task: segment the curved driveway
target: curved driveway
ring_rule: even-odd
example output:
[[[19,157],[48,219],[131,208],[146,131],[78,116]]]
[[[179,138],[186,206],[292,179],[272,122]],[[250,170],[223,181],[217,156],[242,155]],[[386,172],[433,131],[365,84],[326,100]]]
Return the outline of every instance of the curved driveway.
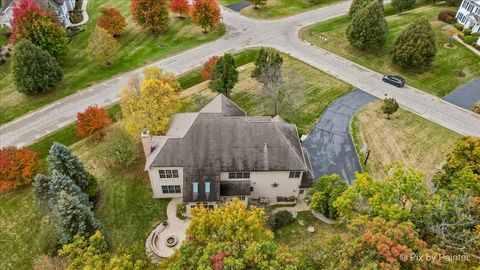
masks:
[[[301,40],[298,36],[298,31],[308,25],[346,14],[351,1],[345,1],[287,18],[274,21],[264,21],[247,18],[231,10],[222,8],[224,22],[228,28],[228,33],[223,37],[215,41],[178,54],[151,64],[166,70],[179,74],[201,65],[212,55],[220,55],[228,51],[237,51],[245,48],[263,46],[272,47],[287,53],[309,64],[377,97],[383,97],[387,92],[390,97],[395,97],[401,106],[430,120],[464,135],[475,135],[480,136],[480,116],[449,103],[431,95],[411,87],[398,88],[382,83],[380,74],[319,48],[312,46]],[[21,146],[31,144],[39,138],[73,122],[77,113],[84,110],[88,106],[96,103],[101,106],[107,106],[119,100],[119,92],[129,79],[141,74],[143,68],[140,68],[92,86],[14,120],[0,127],[0,146],[12,145]]]
[[[315,180],[322,176],[334,173],[339,175],[344,179],[348,180],[349,184],[353,184],[355,177],[354,173],[362,171],[351,136],[350,129],[350,122],[356,112],[361,108],[376,98],[375,97],[358,89],[343,96],[332,103],[321,117],[313,130],[309,133],[307,138],[303,141],[302,145],[307,148]]]

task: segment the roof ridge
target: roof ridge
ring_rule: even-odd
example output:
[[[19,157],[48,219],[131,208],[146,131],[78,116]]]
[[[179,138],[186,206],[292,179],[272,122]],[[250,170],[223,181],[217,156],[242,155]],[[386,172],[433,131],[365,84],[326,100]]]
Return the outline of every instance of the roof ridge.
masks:
[[[298,131],[296,125],[294,124],[289,123],[285,122],[284,123],[278,122],[270,122],[274,124],[276,130],[279,132],[282,139],[285,143],[304,167],[306,167],[306,165],[305,161],[303,157],[303,152],[301,148],[302,146],[299,139],[298,138]],[[296,137],[298,141],[300,146],[300,151],[302,156],[301,159],[298,155],[298,154],[290,143],[285,137],[283,133],[279,128],[278,125],[281,125],[292,126],[295,130],[297,136]],[[308,168],[304,168],[307,170],[308,170]]]

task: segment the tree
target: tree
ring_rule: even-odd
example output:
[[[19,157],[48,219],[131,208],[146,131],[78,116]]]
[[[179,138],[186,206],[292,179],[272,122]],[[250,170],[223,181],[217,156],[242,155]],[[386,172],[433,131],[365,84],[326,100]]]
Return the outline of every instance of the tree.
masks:
[[[228,53],[226,53],[217,60],[213,68],[212,79],[209,85],[209,88],[217,92],[222,93],[229,97],[229,91],[233,89],[234,86],[238,80],[238,72],[236,69],[235,61],[232,55]]]
[[[136,140],[122,128],[117,127],[110,130],[105,137],[103,141],[99,146],[98,149],[101,154],[105,160],[106,164],[113,167],[127,167],[133,164],[138,160],[139,156],[139,147],[138,140]]]
[[[34,175],[41,172],[42,168],[41,160],[39,160],[38,153],[25,148],[7,147],[0,148],[0,191],[12,189],[32,182]]]
[[[370,49],[376,49],[381,47],[386,43],[388,28],[387,23],[384,17],[383,6],[379,1],[373,1],[356,11],[353,15],[351,21],[346,30],[346,36],[352,46],[361,50]]]
[[[166,0],[131,0],[131,8],[130,10],[134,21],[146,30],[156,33],[158,32],[163,33],[167,31],[169,27],[169,17],[168,4]]]
[[[383,180],[377,180],[366,173],[357,174],[356,179],[353,186],[348,187],[333,203],[339,214],[345,221],[350,222],[356,217],[362,216],[367,217],[380,217],[387,220],[394,220],[399,222],[421,220],[425,214],[425,208],[429,198],[428,187],[421,174],[413,168],[404,166],[400,164],[393,164],[387,167],[388,174]]]
[[[29,39],[25,39],[15,44],[14,51],[12,58],[12,73],[17,91],[26,94],[34,94],[46,92],[55,86],[62,78],[63,74],[61,69],[55,59],[47,52],[36,46]]]
[[[186,17],[184,16],[186,13],[187,15],[190,10],[190,4],[188,0],[173,0],[171,3],[171,8],[172,12],[176,13],[180,15],[179,17],[183,19]]]
[[[350,18],[352,18],[354,13],[358,10],[364,7],[373,0],[353,0],[351,3],[349,10],[349,14],[348,14]]]
[[[276,231],[281,228],[294,222],[294,220],[293,216],[290,212],[286,210],[282,210],[274,214],[270,219],[268,223],[272,230]]]
[[[262,71],[266,65],[267,64],[267,60],[266,58],[267,54],[265,48],[263,47],[261,47],[259,51],[257,53],[254,64],[255,66],[253,70],[252,69],[251,77],[255,78],[259,77]]]
[[[390,115],[394,114],[399,108],[399,106],[397,102],[394,98],[385,98],[384,101],[384,103],[381,108],[383,112],[383,113],[387,115],[387,119],[390,119]]]
[[[93,31],[90,37],[89,42],[86,49],[87,54],[91,61],[97,61],[107,66],[110,66],[116,58],[117,58],[121,48],[120,43],[113,37],[104,29],[99,27],[96,27],[95,31]]]
[[[204,33],[208,33],[208,31],[216,28],[220,21],[221,14],[220,13],[220,8],[218,4],[215,0],[195,0],[190,11],[191,18],[194,23],[202,28]]]
[[[310,191],[311,196],[309,202],[312,209],[321,213],[325,215],[326,217],[334,219],[338,217],[337,209],[333,205],[334,201],[347,189],[347,185],[345,180],[341,179],[339,175],[335,174],[330,175],[325,175],[318,179],[314,187]]]
[[[97,140],[101,139],[104,135],[104,131],[105,127],[109,126],[112,122],[108,114],[107,110],[95,104],[86,108],[84,112],[77,113],[77,117],[76,124],[77,126],[76,135],[83,138],[93,135],[92,139]]]
[[[298,260],[284,248],[278,246],[273,240],[273,233],[265,228],[267,218],[263,210],[255,207],[248,209],[239,199],[235,199],[224,206],[210,210],[201,207],[192,209],[193,217],[189,226],[186,239],[174,256],[162,261],[162,266],[169,269],[189,270],[198,269],[295,269]]]
[[[111,35],[114,37],[117,37],[123,34],[127,25],[126,20],[118,10],[114,8],[106,8],[104,7],[99,10],[101,14],[97,21],[97,26],[104,29]]]
[[[178,82],[171,79],[175,77],[172,74],[166,73],[156,68],[148,68],[144,70],[144,79],[140,86],[139,81],[135,79],[130,81],[126,87],[121,91],[121,104],[122,110],[125,120],[125,129],[133,136],[138,136],[145,129],[154,134],[164,134],[168,128],[170,120],[170,116],[178,111],[181,106],[181,102],[177,90],[179,86]]]
[[[207,62],[204,63],[202,71],[202,77],[204,80],[208,80],[212,79],[212,71],[213,67],[219,58],[218,56],[213,56],[209,58]]]
[[[260,7],[266,6],[268,0],[252,0],[252,2],[251,3],[255,6],[252,8],[256,9],[260,9],[258,8]]]
[[[397,11],[398,14],[400,14],[404,11],[414,8],[415,4],[415,0],[392,0],[391,5],[392,3],[393,8]]]
[[[405,67],[421,67],[430,66],[433,61],[434,61],[437,51],[435,43],[435,35],[428,20],[424,18],[421,18],[411,24],[404,30],[400,34],[395,41],[391,50],[391,52],[393,63]]]
[[[55,142],[52,146],[49,152],[48,160],[50,165],[49,169],[51,172],[55,170],[62,174],[67,176],[74,181],[75,184],[85,193],[91,198],[94,198],[97,194],[98,185],[95,177],[85,170],[83,165],[76,156],[71,153],[70,149],[64,145]]]
[[[260,50],[258,57],[262,60],[258,61],[260,66],[256,66],[253,72],[256,75],[258,72],[257,80],[263,84],[262,90],[272,101],[274,109],[274,115],[277,115],[277,107],[280,88],[280,85],[282,81],[282,69],[283,59],[280,55],[278,51],[270,50]],[[259,71],[256,71],[258,67]],[[260,54],[262,53],[265,55]]]
[[[13,16],[12,23],[11,43],[15,44],[23,39],[28,39],[33,43],[49,53],[56,58],[62,57],[66,52],[68,40],[65,29],[60,24],[55,16],[51,12],[42,10],[35,0],[22,0],[19,2],[14,4],[12,11]]]

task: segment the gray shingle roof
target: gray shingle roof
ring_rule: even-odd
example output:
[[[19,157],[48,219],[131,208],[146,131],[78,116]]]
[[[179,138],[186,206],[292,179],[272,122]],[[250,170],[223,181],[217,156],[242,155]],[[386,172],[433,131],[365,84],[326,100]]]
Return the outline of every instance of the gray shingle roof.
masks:
[[[308,166],[305,161],[297,131],[296,126],[277,119],[273,122],[271,117],[257,117],[237,116],[246,114],[239,109],[237,105],[222,95],[220,95],[206,107],[209,110],[203,110],[198,114],[188,130],[183,137],[168,138],[161,149],[156,149],[148,158],[151,163],[146,167],[183,167],[184,175],[184,201],[214,201],[219,200],[220,193],[219,176],[220,172],[239,171],[308,171]],[[204,182],[212,182],[211,192],[207,198],[203,195]],[[198,196],[193,196],[192,182],[200,182]],[[222,111],[211,109],[219,106],[220,99]]]

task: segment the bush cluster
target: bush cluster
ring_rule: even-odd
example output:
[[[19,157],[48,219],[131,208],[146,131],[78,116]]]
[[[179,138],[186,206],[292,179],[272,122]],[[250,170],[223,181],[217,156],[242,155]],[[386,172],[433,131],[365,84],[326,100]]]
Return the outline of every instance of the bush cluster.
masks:
[[[440,12],[438,16],[438,20],[442,21],[446,23],[453,24],[451,23],[456,23],[455,12],[450,10],[444,10]]]
[[[277,212],[273,217],[271,217],[268,223],[272,230],[275,231],[283,227],[292,223],[293,223],[294,219],[291,213],[285,210]]]
[[[463,24],[459,23],[455,23],[454,26],[457,30],[462,31],[464,27]]]

